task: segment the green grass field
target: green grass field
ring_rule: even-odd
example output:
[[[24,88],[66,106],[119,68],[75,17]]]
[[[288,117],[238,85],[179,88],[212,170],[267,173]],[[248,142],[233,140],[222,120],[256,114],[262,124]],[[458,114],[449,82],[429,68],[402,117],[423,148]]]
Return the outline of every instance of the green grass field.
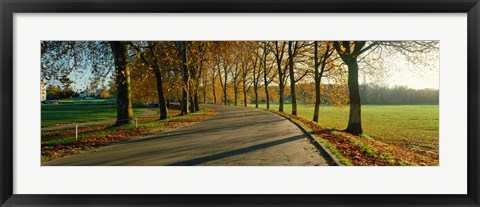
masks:
[[[77,97],[73,98],[69,98],[58,100],[52,100],[62,104],[72,104],[76,102],[79,103],[94,103],[98,104],[107,103],[107,99],[90,98],[84,97]]]
[[[43,127],[56,125],[60,124],[77,123],[100,120],[108,119],[112,119],[116,118],[116,104],[41,104],[41,126]],[[134,109],[134,113],[141,113],[140,109]]]
[[[439,138],[439,109],[438,105],[364,105],[362,108],[362,123],[364,134],[376,140],[410,149],[433,152],[438,154]],[[342,130],[346,128],[348,123],[349,107],[345,106],[341,107],[327,106],[320,106],[319,123],[320,127]],[[313,117],[314,105],[298,105],[298,116],[311,120]],[[288,104],[284,106],[284,113],[291,114],[291,105]],[[270,109],[278,110],[278,105],[270,105]],[[259,108],[265,108],[266,104],[261,104]],[[249,107],[255,107],[255,105],[249,105]]]

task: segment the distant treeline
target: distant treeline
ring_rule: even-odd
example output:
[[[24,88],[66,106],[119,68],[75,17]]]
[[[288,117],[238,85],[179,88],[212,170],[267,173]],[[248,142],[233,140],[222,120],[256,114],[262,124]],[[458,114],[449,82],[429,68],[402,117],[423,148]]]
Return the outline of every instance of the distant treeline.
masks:
[[[72,89],[68,87],[63,88],[63,90],[60,86],[54,85],[48,85],[46,89],[46,96],[47,100],[56,100],[68,98],[78,97],[80,95],[77,93]]]
[[[364,104],[394,105],[415,105],[432,104],[434,105],[439,104],[439,90],[429,89],[414,89],[408,88],[404,86],[398,86],[391,88],[386,87],[382,86],[372,85],[361,85],[360,93],[361,95],[361,103]]]
[[[389,87],[374,85],[360,85],[361,104],[382,105],[435,105],[439,103],[439,90],[429,89],[414,89],[403,86]],[[335,84],[322,84],[321,87],[322,94],[321,99],[321,104],[328,105],[346,105],[349,103],[348,96],[348,86]],[[298,83],[296,92],[297,96],[297,100],[299,104],[315,104],[315,87],[314,83]],[[278,86],[269,86],[269,90],[272,92],[270,96],[270,103],[274,104],[278,104],[279,98],[277,95],[279,89]],[[286,85],[285,90],[287,94],[284,97],[285,103],[291,104],[291,100],[290,87]],[[258,96],[258,100],[260,104],[266,103],[265,93],[263,91],[259,91]],[[247,97],[248,103],[253,104],[255,103],[254,92],[249,92]],[[228,98],[227,102],[232,104],[231,98]]]
[[[77,92],[75,92],[72,88],[68,87],[63,87],[63,88],[57,85],[48,85],[46,88],[46,96],[47,100],[58,100],[70,98],[75,98],[81,96],[81,94]],[[104,89],[98,94],[94,94],[96,93],[92,92],[88,94],[84,94],[83,96],[91,97],[95,97],[105,99],[115,97],[110,95],[110,91]]]

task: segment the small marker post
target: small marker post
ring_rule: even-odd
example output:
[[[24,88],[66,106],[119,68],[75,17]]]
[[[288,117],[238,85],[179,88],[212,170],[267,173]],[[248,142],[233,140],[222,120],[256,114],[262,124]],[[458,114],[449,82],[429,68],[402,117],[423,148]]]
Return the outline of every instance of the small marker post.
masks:
[[[138,127],[138,118],[135,118],[135,125],[137,129]]]
[[[78,140],[78,123],[76,123],[76,127],[75,136],[76,140]]]

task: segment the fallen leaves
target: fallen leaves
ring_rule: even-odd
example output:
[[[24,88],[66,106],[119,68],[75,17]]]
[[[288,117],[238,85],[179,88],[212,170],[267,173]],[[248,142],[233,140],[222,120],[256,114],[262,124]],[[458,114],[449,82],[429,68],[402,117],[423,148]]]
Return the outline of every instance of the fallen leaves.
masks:
[[[426,151],[413,150],[409,148],[381,142],[365,136],[362,137],[350,134],[341,130],[331,129],[323,129],[318,124],[300,117],[286,114],[282,114],[297,120],[310,129],[311,129],[313,134],[318,138],[326,140],[332,145],[354,165],[359,166],[395,166],[410,165],[433,166],[437,166],[439,163],[439,159],[438,154],[425,152]]]

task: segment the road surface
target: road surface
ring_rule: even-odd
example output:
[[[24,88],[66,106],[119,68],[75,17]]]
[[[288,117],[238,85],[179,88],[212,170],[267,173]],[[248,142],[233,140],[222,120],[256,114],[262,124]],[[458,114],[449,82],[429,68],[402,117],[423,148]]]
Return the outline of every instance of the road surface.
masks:
[[[273,113],[259,109],[231,106],[205,105],[218,111],[214,116],[189,126],[126,142],[100,148],[95,151],[69,156],[41,164],[45,165],[59,165],[88,166],[104,165],[111,166],[164,166],[168,165],[179,166],[204,165],[217,166],[305,166],[328,165],[326,160],[303,132],[295,125],[285,118]]]

